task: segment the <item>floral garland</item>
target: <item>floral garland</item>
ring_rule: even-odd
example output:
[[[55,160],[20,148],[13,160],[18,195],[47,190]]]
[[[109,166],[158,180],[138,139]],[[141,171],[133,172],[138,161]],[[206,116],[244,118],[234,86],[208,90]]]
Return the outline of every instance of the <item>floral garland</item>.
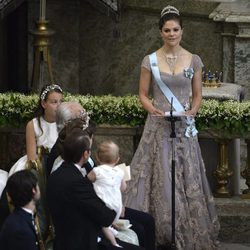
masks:
[[[129,95],[120,97],[109,95],[98,96],[84,95],[73,95],[66,93],[64,99],[66,101],[78,101],[88,112],[90,118],[98,124],[120,125],[137,126],[144,125],[147,113],[142,106],[137,95]],[[225,131],[229,134],[234,133],[242,135],[246,133],[250,133],[250,101],[240,102],[230,100],[221,102],[213,99],[203,100],[202,105],[196,117],[196,123],[198,130],[205,130],[209,129]],[[38,95],[26,95],[18,93],[0,93],[0,127],[18,127],[33,118],[38,99]]]

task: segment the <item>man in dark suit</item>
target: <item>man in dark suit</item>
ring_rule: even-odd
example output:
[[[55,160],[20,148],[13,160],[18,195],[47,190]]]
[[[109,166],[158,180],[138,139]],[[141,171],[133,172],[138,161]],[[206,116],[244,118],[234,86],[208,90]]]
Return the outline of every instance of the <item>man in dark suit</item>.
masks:
[[[14,212],[7,217],[2,227],[0,234],[0,246],[1,250],[39,250],[39,238],[37,230],[35,226],[34,218],[34,214],[36,202],[40,199],[40,190],[38,186],[38,181],[34,174],[27,170],[22,170],[12,175],[8,180],[6,186],[6,190],[15,208]]]
[[[98,245],[98,236],[102,227],[111,225],[116,215],[114,211],[108,208],[100,198],[96,194],[92,184],[87,178],[83,178],[81,171],[81,166],[86,163],[90,155],[90,141],[85,132],[80,129],[74,129],[66,138],[63,147],[63,153],[64,163],[48,177],[47,194],[48,203],[55,229],[55,250],[86,250],[107,249],[121,249],[112,245],[101,239]],[[141,249],[143,248],[119,241],[119,244],[122,245],[124,249]]]
[[[51,172],[55,160],[60,154],[60,145],[64,139],[65,133],[62,133],[64,128],[66,124],[69,125],[69,121],[73,121],[75,119],[81,119],[84,127],[88,123],[88,127],[84,129],[91,139],[95,132],[96,128],[94,123],[86,116],[86,112],[80,104],[76,102],[64,102],[58,107],[56,116],[56,120],[58,132],[60,132],[58,140],[52,148],[47,160],[46,164],[46,168],[47,176],[49,176]],[[131,229],[135,231],[137,235],[139,240],[140,246],[142,246],[147,250],[155,250],[155,223],[154,219],[150,214],[140,211],[126,207],[125,206],[124,217],[121,219],[128,219],[132,225]],[[88,174],[96,164],[90,156],[87,162],[83,164],[83,168],[85,169]]]

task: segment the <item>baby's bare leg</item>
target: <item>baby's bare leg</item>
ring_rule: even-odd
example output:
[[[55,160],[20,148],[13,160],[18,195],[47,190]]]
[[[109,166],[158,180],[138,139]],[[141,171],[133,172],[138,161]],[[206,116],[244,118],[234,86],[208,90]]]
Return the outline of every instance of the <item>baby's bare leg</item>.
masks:
[[[113,233],[110,229],[109,227],[103,227],[102,230],[106,238],[110,241],[112,245],[119,247],[121,247],[117,242],[115,237]]]

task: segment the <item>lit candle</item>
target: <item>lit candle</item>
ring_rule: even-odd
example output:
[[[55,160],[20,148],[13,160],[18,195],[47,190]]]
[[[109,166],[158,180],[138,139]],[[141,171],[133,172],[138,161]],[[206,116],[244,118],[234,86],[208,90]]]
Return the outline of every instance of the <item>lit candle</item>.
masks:
[[[45,20],[46,8],[46,0],[40,0],[40,20]]]

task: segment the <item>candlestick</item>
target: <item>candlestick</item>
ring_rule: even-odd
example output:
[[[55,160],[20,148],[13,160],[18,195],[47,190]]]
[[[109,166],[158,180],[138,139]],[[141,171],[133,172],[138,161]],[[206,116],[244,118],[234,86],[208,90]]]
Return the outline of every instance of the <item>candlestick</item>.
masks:
[[[44,20],[43,21],[45,20],[46,10],[46,0],[40,0],[40,20]]]

